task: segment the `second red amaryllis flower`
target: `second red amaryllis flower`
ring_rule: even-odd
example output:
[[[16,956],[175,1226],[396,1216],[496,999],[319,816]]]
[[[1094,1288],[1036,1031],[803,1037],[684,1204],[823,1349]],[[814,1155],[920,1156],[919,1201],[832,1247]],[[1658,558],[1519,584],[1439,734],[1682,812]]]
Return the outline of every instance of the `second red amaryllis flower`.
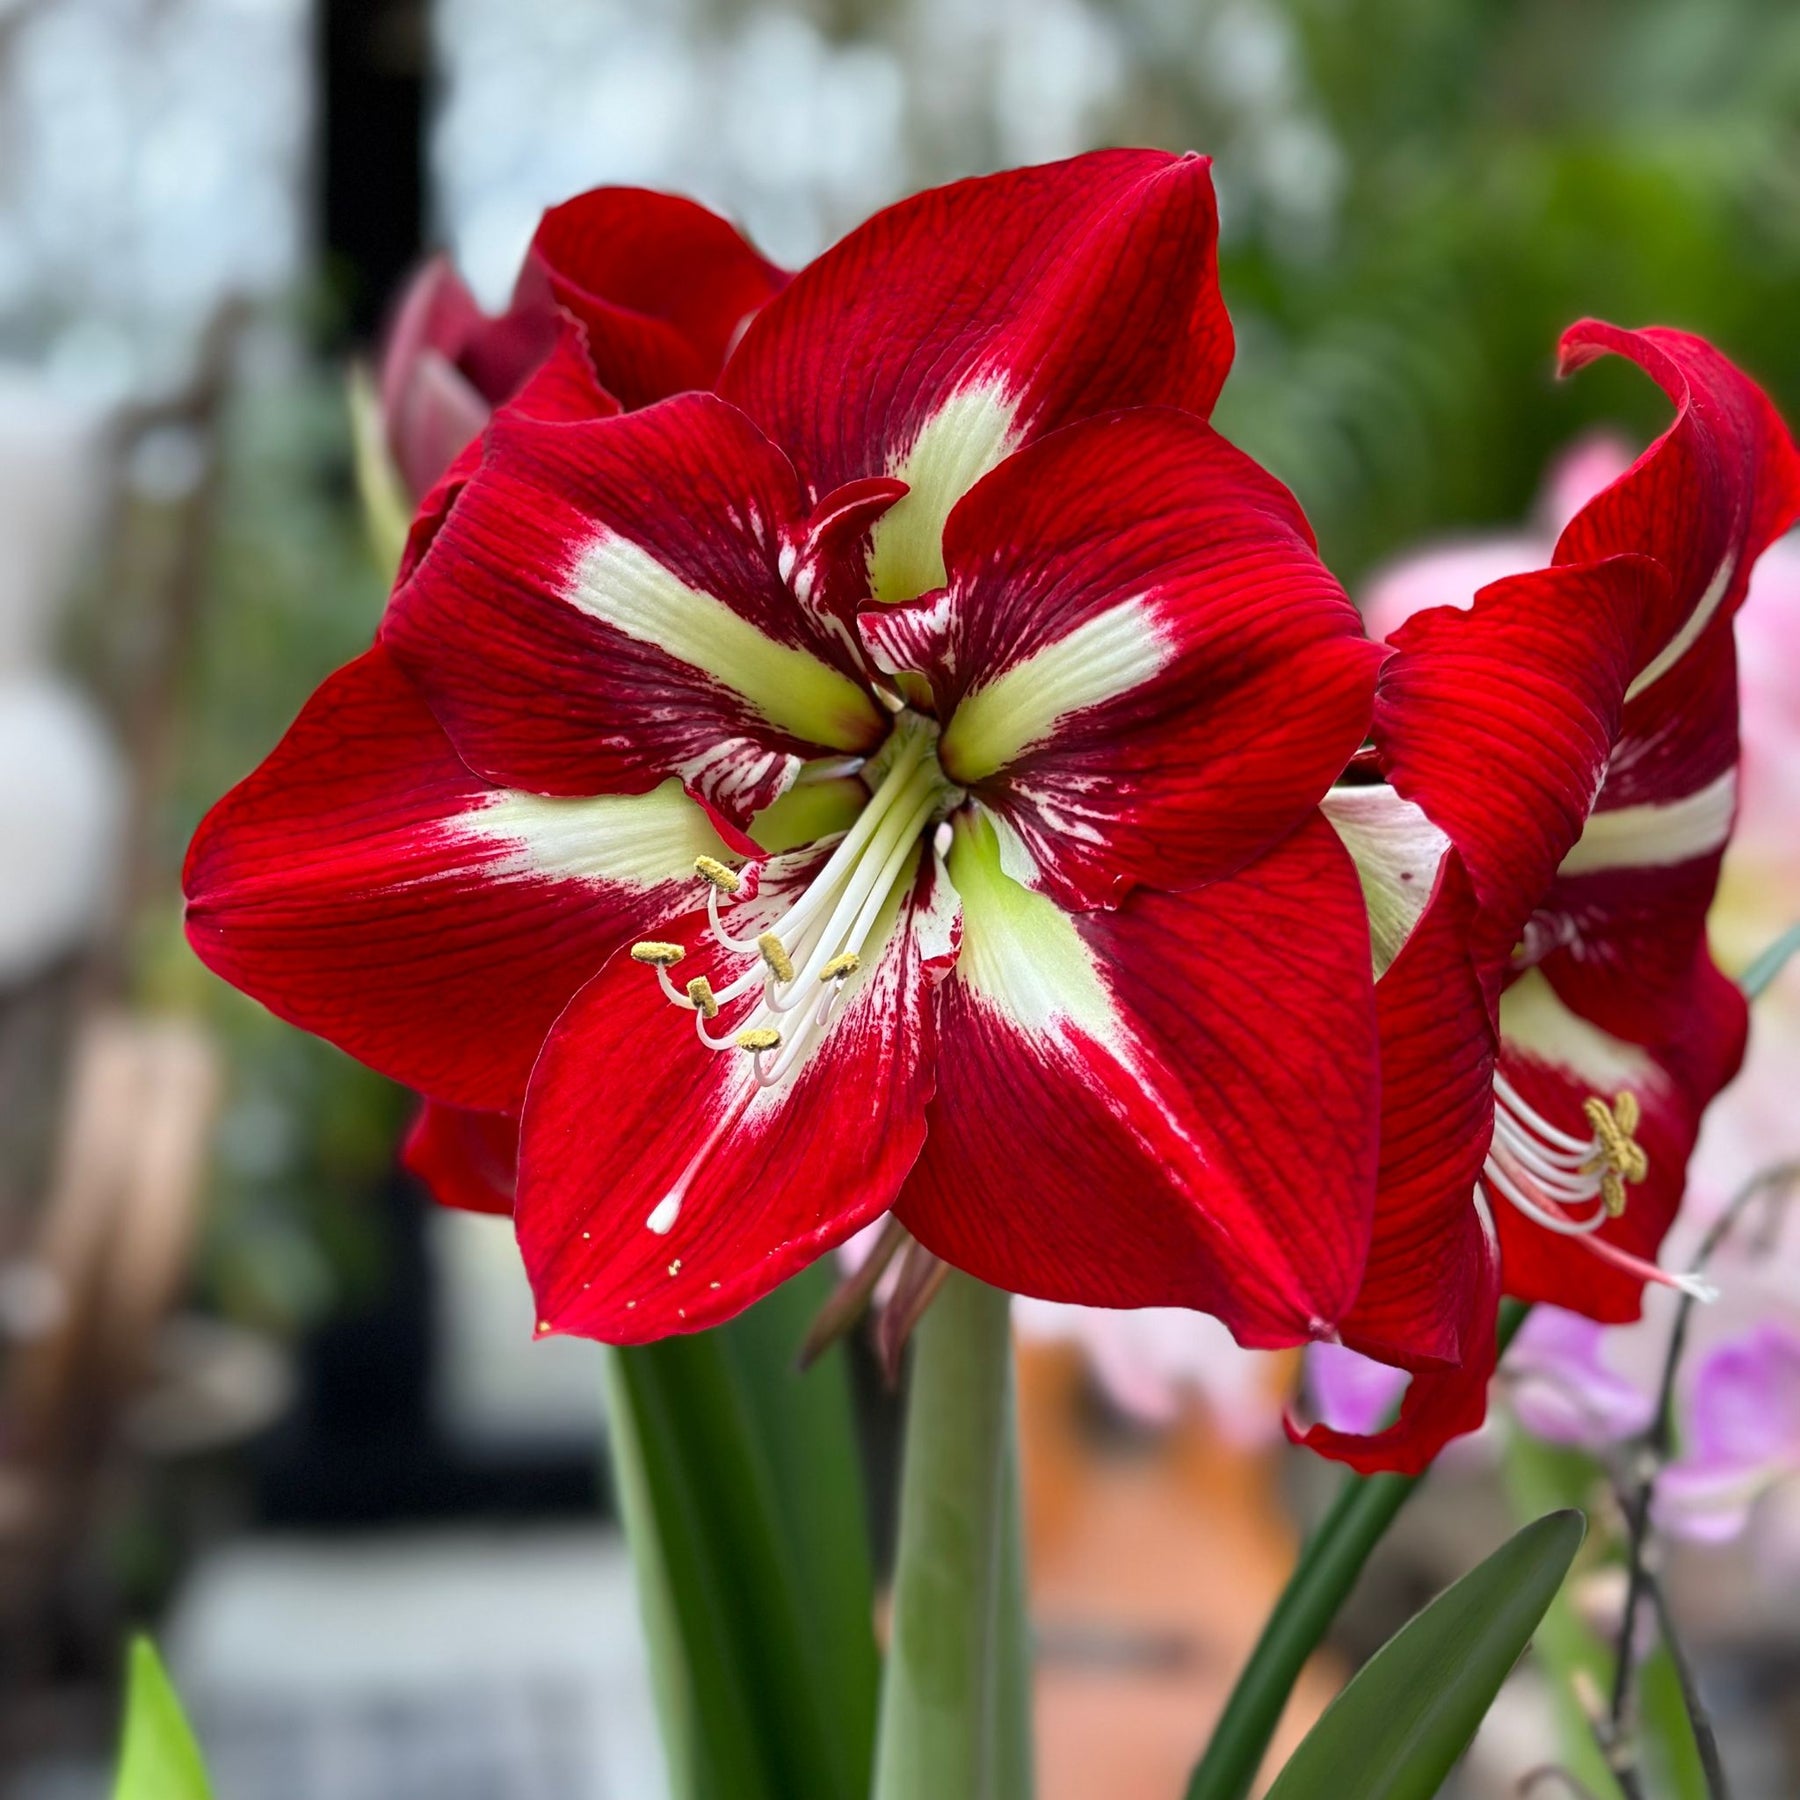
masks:
[[[1203,163],[1123,151],[925,195],[879,218],[801,275],[757,317],[716,386],[617,417],[570,420],[553,369],[491,428],[482,462],[419,532],[377,648],[327,684],[269,763],[220,806],[197,838],[189,869],[191,939],[225,976],[441,1102],[524,1115],[517,1225],[546,1326],[630,1342],[721,1320],[892,1205],[927,1246],[994,1283],[1059,1299],[1205,1306],[1251,1343],[1290,1343],[1333,1329],[1356,1295],[1372,1224],[1377,1069],[1366,918],[1352,863],[1315,807],[1365,731],[1377,660],[1287,493],[1203,425],[1230,349],[1213,279],[1211,195]]]
[[[1466,609],[1451,603],[1415,614],[1395,632],[1376,701],[1374,748],[1384,783],[1339,789],[1325,804],[1358,855],[1379,936],[1429,927],[1444,902],[1433,868],[1465,869],[1476,902],[1468,936],[1497,1033],[1497,1060],[1442,1088],[1447,1129],[1420,1138],[1447,1147],[1438,1186],[1446,1207],[1473,1193],[1474,1213],[1495,1225],[1495,1285],[1608,1322],[1636,1317],[1645,1281],[1684,1282],[1653,1262],[1677,1209],[1702,1112],[1739,1066],[1747,1023],[1744,997],[1712,964],[1704,929],[1735,807],[1738,709],[1732,621],[1757,557],[1800,511],[1800,458],[1767,397],[1707,343],[1673,330],[1624,331],[1589,320],[1564,336],[1565,371],[1612,352],[1643,366],[1677,407],[1674,421],[1657,443],[1570,519],[1548,567],[1489,584]],[[1480,1421],[1491,1342],[1453,1373],[1415,1381],[1398,1425],[1368,1441],[1316,1428],[1307,1441],[1369,1467],[1429,1458],[1445,1433]],[[1377,1240],[1371,1272],[1418,1265],[1413,1246]],[[1465,1167],[1471,1142],[1486,1150]]]

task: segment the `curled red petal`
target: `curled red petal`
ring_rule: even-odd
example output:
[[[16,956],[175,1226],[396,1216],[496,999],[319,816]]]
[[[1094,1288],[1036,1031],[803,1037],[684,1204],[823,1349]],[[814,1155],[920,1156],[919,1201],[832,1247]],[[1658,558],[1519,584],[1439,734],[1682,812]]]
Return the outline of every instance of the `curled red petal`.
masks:
[[[682,391],[711,387],[744,322],[785,286],[787,274],[759,254],[728,221],[686,198],[637,188],[609,187],[586,192],[544,213],[519,280],[514,306],[524,311],[552,301],[584,326],[591,364],[601,384],[628,409],[648,405]]]
[[[402,1145],[402,1164],[421,1181],[439,1204],[460,1210],[506,1215],[512,1213],[517,1173],[519,1126],[517,1118],[507,1114],[450,1107],[426,1100],[419,1109]]]
[[[1429,903],[1400,953],[1375,985],[1382,1062],[1381,1147],[1372,1244],[1361,1290],[1340,1331],[1345,1342],[1371,1356],[1408,1368],[1460,1362],[1494,1303],[1484,1262],[1491,1259],[1492,1230],[1475,1195],[1492,1132],[1496,1033],[1468,942],[1476,901],[1454,850],[1445,854]]]

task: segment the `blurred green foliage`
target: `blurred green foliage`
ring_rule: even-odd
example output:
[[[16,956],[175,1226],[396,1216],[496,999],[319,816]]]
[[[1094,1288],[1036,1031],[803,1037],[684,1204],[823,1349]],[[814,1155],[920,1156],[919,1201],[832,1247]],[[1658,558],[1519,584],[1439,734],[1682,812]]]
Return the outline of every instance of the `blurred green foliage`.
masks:
[[[1337,203],[1312,241],[1295,249],[1266,207],[1233,205],[1241,177],[1219,168],[1226,217],[1225,288],[1240,329],[1241,353],[1218,422],[1297,488],[1336,570],[1348,579],[1426,532],[1522,514],[1553,448],[1594,420],[1616,420],[1647,438],[1667,420],[1666,405],[1641,375],[1598,367],[1561,389],[1551,376],[1560,331],[1582,315],[1683,326],[1707,334],[1764,381],[1791,413],[1800,412],[1800,340],[1791,328],[1800,292],[1800,10],[1778,0],[1293,0],[1285,8],[1302,69],[1301,91],[1336,146]]]
[[[212,1302],[230,1317],[281,1331],[304,1325],[347,1295],[374,1290],[383,1276],[383,1240],[368,1194],[388,1177],[408,1102],[403,1093],[335,1049],[284,1024],[206,972],[188,950],[180,930],[178,873],[185,846],[206,807],[265,756],[317,683],[371,642],[385,587],[370,559],[354,499],[346,407],[340,375],[281,358],[262,368],[252,339],[247,371],[223,422],[222,488],[200,610],[177,709],[181,726],[170,797],[158,825],[159,903],[140,927],[139,986],[149,1002],[200,1009],[219,1034],[226,1054],[227,1096],[218,1131],[202,1278]]]

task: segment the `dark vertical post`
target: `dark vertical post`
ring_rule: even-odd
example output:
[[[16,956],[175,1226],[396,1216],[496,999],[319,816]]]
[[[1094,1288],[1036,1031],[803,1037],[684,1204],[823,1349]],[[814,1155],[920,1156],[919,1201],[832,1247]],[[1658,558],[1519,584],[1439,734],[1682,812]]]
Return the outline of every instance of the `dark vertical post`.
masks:
[[[333,334],[364,342],[378,331],[391,296],[422,250],[425,198],[424,149],[428,0],[318,0],[320,44],[321,162],[319,177],[324,266],[338,305]]]

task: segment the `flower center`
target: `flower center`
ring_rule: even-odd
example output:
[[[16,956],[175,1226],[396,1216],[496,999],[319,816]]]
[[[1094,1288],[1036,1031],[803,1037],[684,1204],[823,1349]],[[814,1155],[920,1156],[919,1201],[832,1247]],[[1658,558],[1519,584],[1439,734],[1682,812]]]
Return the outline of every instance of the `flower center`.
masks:
[[[1642,1279],[1657,1281],[1707,1299],[1714,1291],[1697,1276],[1672,1274],[1593,1235],[1627,1208],[1627,1186],[1645,1180],[1649,1158],[1634,1136],[1641,1114],[1636,1096],[1625,1090],[1610,1102],[1599,1096],[1588,1097],[1582,1109],[1591,1134],[1585,1139],[1554,1125],[1528,1104],[1504,1076],[1495,1076],[1495,1128],[1483,1175],[1484,1184],[1546,1230],[1581,1240],[1585,1248]]]
[[[796,898],[771,918],[765,904],[749,931],[733,930],[731,912],[754,897],[757,884],[709,856],[697,858],[696,873],[705,884],[710,939],[720,950],[747,961],[741,973],[719,988],[704,974],[679,987],[669,972],[688,955],[680,944],[649,940],[632,946],[631,957],[654,970],[671,1004],[693,1013],[697,1037],[710,1050],[744,1052],[753,1062],[757,1090],[776,1087],[803,1064],[857,984],[870,945],[901,888],[914,874],[914,851],[922,835],[962,796],[938,765],[936,721],[903,710],[884,744],[861,771],[871,790],[869,801]],[[653,1230],[667,1231],[680,1201],[672,1194],[648,1221]],[[733,1006],[739,1014],[723,1029],[709,1029]]]

